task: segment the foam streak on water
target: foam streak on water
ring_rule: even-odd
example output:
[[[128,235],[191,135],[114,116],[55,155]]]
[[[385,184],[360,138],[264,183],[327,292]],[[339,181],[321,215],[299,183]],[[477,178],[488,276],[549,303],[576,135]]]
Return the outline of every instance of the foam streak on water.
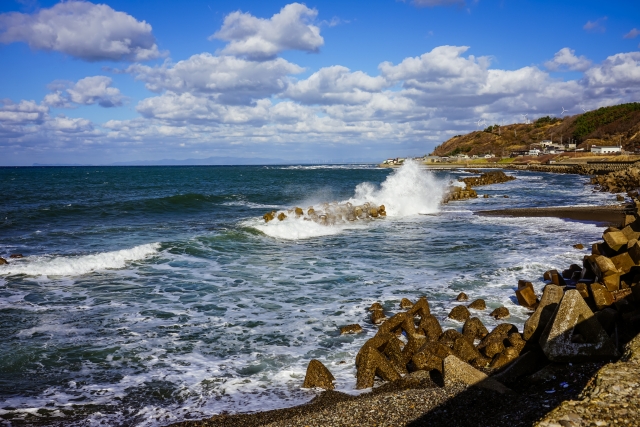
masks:
[[[598,241],[605,227],[550,218],[504,218],[475,216],[474,210],[512,207],[599,204],[615,200],[610,194],[592,193],[586,177],[518,172],[514,181],[478,188],[478,193],[492,196],[438,206],[445,183],[462,175],[457,172],[428,172],[410,164],[394,171],[368,167],[304,167],[48,168],[0,169],[0,180],[15,187],[0,208],[0,256],[21,252],[27,257],[0,267],[0,417],[7,423],[38,420],[45,425],[123,425],[160,426],[184,419],[203,418],[223,411],[242,412],[285,407],[309,401],[317,392],[300,389],[308,362],[316,357],[335,375],[337,390],[356,394],[354,358],[361,345],[377,331],[368,321],[367,306],[378,300],[390,314],[396,312],[401,299],[427,295],[433,313],[445,327],[461,328],[461,324],[445,318],[459,292],[487,300],[487,311],[472,312],[490,328],[497,324],[488,314],[502,304],[512,313],[509,321],[521,327],[528,312],[517,305],[513,294],[518,279],[531,280],[540,291],[543,271],[580,262],[586,251],[574,250],[572,244]],[[329,201],[385,203],[388,217],[328,227],[294,218],[264,224],[262,217],[268,207],[281,210]],[[358,322],[366,330],[358,336],[340,336],[338,327]]]

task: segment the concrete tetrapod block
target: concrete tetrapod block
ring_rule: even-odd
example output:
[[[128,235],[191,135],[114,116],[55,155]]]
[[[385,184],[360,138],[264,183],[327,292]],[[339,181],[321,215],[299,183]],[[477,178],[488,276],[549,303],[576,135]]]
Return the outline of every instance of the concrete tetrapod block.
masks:
[[[327,390],[333,390],[334,386],[333,382],[335,378],[330,372],[320,361],[314,359],[310,361],[307,369],[305,378],[302,388],[321,388]]]
[[[563,297],[563,290],[561,287],[554,285],[548,285],[544,288],[542,297],[538,306],[534,312],[525,323],[523,337],[525,340],[536,339],[542,332],[555,311],[557,305]]]
[[[443,375],[445,382],[451,381],[460,382],[472,386],[476,386],[496,391],[500,393],[506,393],[512,391],[496,380],[487,376],[487,375],[461,360],[455,356],[452,355],[447,357],[443,361]]]
[[[629,239],[625,235],[622,231],[608,231],[603,234],[603,238],[609,247],[615,251],[617,251],[622,248],[622,246],[626,245]]]
[[[569,290],[565,294],[556,311],[552,320],[545,329],[539,341],[543,351],[548,359],[555,362],[574,362],[604,360],[617,357],[618,353],[615,346],[581,296],[577,290]]]

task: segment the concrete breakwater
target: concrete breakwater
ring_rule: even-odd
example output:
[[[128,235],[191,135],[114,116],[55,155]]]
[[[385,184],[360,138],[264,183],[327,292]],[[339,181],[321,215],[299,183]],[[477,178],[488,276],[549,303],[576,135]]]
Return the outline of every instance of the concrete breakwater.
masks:
[[[442,201],[445,204],[451,201],[463,200],[478,197],[477,193],[472,187],[508,182],[517,178],[506,174],[502,171],[492,171],[484,173],[477,177],[469,177],[461,178],[457,181],[464,183],[466,187],[461,187],[456,185],[450,186]]]
[[[626,214],[620,227],[608,227],[603,234],[603,240],[592,246],[590,255],[585,255],[581,265],[573,264],[564,269],[547,271],[543,278],[547,284],[541,294],[536,294],[532,284],[524,278],[518,282],[515,294],[519,304],[532,311],[521,333],[514,324],[501,323],[490,332],[473,312],[487,309],[482,299],[468,303],[469,297],[463,293],[456,298],[459,304],[450,311],[449,318],[460,322],[461,328],[443,330],[439,320],[432,315],[427,298],[423,296],[414,301],[403,298],[396,313],[385,313],[382,303],[374,303],[369,309],[371,323],[379,325],[377,333],[364,343],[356,357],[356,388],[370,388],[380,381],[401,384],[413,379],[426,378],[436,387],[448,388],[456,384],[464,384],[468,387],[488,389],[495,393],[509,394],[526,384],[533,384],[541,379],[572,372],[584,365],[620,360],[602,367],[578,398],[564,403],[540,422],[541,427],[555,426],[610,425],[614,421],[633,425],[640,395],[637,376],[640,371],[640,206],[640,200],[625,208]],[[333,389],[333,379],[330,372],[315,360],[308,368],[305,386]],[[490,314],[497,319],[506,319],[510,316],[506,307],[500,307]],[[358,333],[362,329],[357,325],[348,325],[341,333]]]
[[[290,217],[302,218],[303,220],[315,222],[322,225],[335,225],[341,223],[370,219],[381,218],[386,216],[386,209],[384,205],[377,206],[369,202],[355,206],[348,202],[343,204],[335,203],[325,203],[316,210],[312,205],[305,211],[298,207],[284,211],[271,211],[264,214],[263,219],[267,223],[273,220],[283,221]]]

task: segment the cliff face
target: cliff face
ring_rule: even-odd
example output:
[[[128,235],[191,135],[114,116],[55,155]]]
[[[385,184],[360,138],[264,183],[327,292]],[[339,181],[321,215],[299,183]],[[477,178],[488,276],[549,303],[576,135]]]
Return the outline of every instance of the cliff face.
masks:
[[[531,144],[538,143],[543,140],[551,140],[555,143],[575,141],[578,148],[586,148],[593,145],[616,145],[621,142],[625,150],[631,151],[640,150],[640,103],[630,103],[609,107],[605,107],[582,114],[560,118],[543,117],[529,124],[513,124],[502,126],[495,125],[464,135],[455,136],[435,148],[431,155],[440,156],[449,156],[459,154],[477,155],[492,154],[499,156],[508,156],[511,151],[528,149]]]

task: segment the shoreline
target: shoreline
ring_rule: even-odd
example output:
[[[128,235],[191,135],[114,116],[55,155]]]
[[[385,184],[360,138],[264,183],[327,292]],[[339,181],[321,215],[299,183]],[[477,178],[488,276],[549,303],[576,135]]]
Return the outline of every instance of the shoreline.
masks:
[[[543,420],[550,420],[563,409],[566,416],[566,402],[580,402],[595,378],[601,372],[623,359],[615,359],[572,364],[548,362],[543,355],[538,355],[534,374],[516,380],[504,374],[505,370],[498,370],[498,375],[471,386],[424,371],[415,371],[395,381],[383,382],[376,380],[375,388],[356,396],[334,391],[323,391],[308,403],[281,409],[250,413],[220,414],[204,420],[175,422],[171,427],[185,427],[208,426],[223,427],[240,425],[247,426],[346,426],[373,425],[414,426],[433,425],[470,426],[485,425],[515,427],[535,424]],[[481,211],[474,213],[481,216],[552,217],[579,222],[593,222],[603,226],[624,227],[629,208],[623,205],[583,206],[503,209]],[[490,384],[496,378],[512,389],[503,394],[482,383]],[[635,343],[634,351],[640,353],[640,335],[627,344]]]

